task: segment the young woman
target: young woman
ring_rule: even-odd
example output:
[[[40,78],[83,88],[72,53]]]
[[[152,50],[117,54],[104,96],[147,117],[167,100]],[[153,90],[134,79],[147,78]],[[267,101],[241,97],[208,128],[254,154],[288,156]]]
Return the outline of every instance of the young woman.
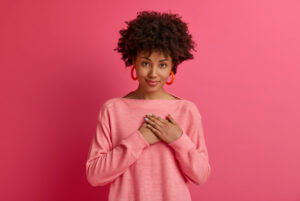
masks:
[[[190,201],[191,198],[187,183],[191,183],[199,185],[205,183],[211,171],[202,125],[201,116],[197,107],[192,101],[186,100],[169,93],[163,88],[165,84],[173,84],[178,64],[193,57],[190,51],[195,45],[191,38],[186,24],[175,14],[161,13],[153,11],[143,11],[133,20],[128,23],[128,27],[120,31],[121,36],[116,50],[122,54],[122,58],[127,66],[133,65],[131,72],[132,80],[138,80],[138,88],[124,96],[110,99],[103,104],[100,110],[96,132],[91,144],[86,165],[86,174],[88,182],[93,186],[102,186],[110,183],[109,201]],[[173,78],[168,82],[169,75]]]

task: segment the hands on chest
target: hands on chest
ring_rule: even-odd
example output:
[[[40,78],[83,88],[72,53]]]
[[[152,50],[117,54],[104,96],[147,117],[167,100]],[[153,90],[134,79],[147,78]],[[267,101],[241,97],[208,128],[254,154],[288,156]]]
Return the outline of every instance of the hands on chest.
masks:
[[[145,120],[139,129],[139,130],[142,134],[149,144],[153,144],[162,140],[163,141],[169,144],[180,138],[183,132],[182,130],[176,121],[172,118],[170,114],[168,114],[167,119],[164,119],[156,115],[152,114],[148,115],[146,115]]]

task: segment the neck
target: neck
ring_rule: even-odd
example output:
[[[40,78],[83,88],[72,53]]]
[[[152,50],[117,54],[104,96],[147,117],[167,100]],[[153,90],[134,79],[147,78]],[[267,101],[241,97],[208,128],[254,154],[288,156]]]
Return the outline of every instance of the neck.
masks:
[[[134,93],[135,97],[138,99],[144,99],[148,100],[157,99],[164,99],[165,96],[166,98],[168,93],[163,89],[158,91],[151,92],[147,92],[143,90],[139,87],[138,87]]]

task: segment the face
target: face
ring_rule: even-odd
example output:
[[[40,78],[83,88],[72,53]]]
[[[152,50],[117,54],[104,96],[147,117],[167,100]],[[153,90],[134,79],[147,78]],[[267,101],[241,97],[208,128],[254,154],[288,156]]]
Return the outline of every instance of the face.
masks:
[[[165,83],[167,82],[171,72],[172,66],[172,60],[170,56],[166,56],[161,52],[153,51],[151,55],[149,57],[149,53],[140,52],[137,56],[133,63],[136,68],[136,75],[138,79],[139,83],[139,88],[146,92],[162,91],[160,90],[162,90]]]

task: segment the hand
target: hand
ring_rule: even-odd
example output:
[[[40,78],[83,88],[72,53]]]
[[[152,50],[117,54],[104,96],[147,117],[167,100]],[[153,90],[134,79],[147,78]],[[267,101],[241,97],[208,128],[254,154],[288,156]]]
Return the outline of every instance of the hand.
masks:
[[[151,128],[147,128],[147,124],[145,121],[140,128],[139,129],[139,130],[142,134],[143,136],[150,145],[155,143],[161,141],[150,129]]]
[[[147,123],[147,127],[151,129],[154,134],[155,134],[162,140],[169,144],[180,138],[183,133],[182,129],[180,127],[176,121],[172,118],[170,114],[168,114],[167,119],[169,120],[163,119],[160,117],[152,114],[152,116],[148,115],[145,116],[148,118]]]

